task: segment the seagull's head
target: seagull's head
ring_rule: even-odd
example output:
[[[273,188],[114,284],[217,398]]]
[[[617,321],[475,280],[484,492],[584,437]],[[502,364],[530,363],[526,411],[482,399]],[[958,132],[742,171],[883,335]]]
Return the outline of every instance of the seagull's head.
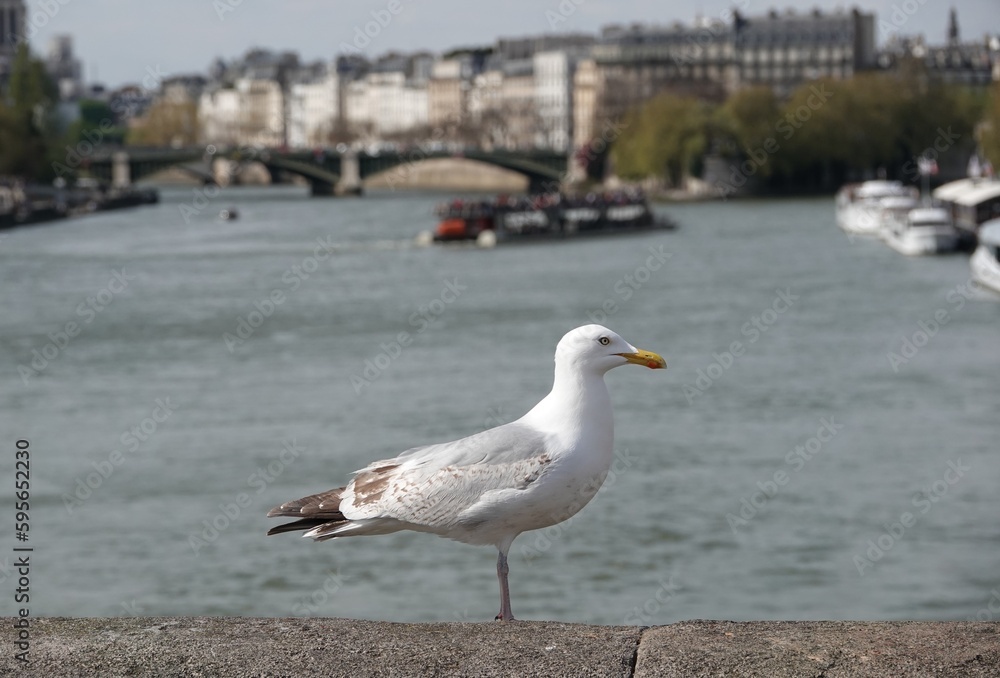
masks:
[[[615,367],[627,364],[643,365],[652,369],[663,369],[667,366],[665,360],[658,354],[636,348],[616,333],[600,325],[592,324],[579,327],[566,334],[557,345],[555,357],[557,364],[573,365],[583,369],[590,369],[602,374]]]

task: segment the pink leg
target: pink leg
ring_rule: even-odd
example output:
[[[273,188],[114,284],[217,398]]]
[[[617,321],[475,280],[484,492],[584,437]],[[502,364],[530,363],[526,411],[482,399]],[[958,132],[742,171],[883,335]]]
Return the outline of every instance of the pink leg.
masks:
[[[497,567],[497,573],[500,587],[501,605],[501,611],[494,619],[504,621],[515,621],[511,607],[508,582],[508,574],[509,570],[506,553],[501,549],[498,554]]]

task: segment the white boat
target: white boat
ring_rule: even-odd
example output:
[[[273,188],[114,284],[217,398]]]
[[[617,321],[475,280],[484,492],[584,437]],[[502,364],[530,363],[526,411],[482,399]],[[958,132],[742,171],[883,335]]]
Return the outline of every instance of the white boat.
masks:
[[[949,210],[939,207],[912,207],[901,210],[884,209],[885,221],[881,236],[888,245],[900,253],[910,256],[945,253],[955,251],[958,246],[958,232],[954,227]],[[897,199],[886,199],[886,203]]]
[[[880,228],[877,235],[884,237],[886,231],[893,223],[905,221],[909,212],[919,206],[919,202],[916,196],[908,195],[903,196],[893,196],[882,198],[879,202],[877,213]]]
[[[882,202],[885,198],[910,197],[916,200],[919,194],[916,188],[905,186],[899,181],[871,180],[858,184],[849,184],[841,188],[836,197],[836,210],[838,226],[849,234],[874,236],[878,236],[882,226],[881,218]]]
[[[983,223],[979,231],[979,243],[970,261],[973,279],[981,285],[995,292],[1000,293],[1000,218]]]

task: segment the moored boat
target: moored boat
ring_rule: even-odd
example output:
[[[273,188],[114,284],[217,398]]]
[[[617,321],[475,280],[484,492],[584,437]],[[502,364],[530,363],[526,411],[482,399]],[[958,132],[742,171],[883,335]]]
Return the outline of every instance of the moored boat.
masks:
[[[958,234],[952,222],[950,213],[947,209],[939,207],[917,207],[896,211],[888,207],[884,214],[884,225],[881,235],[884,241],[895,250],[905,255],[912,256],[944,253],[956,251],[958,244]],[[886,199],[887,205],[891,205],[891,199]]]
[[[836,198],[836,212],[838,226],[849,234],[857,235],[878,236],[882,226],[881,214],[884,199],[890,198],[909,197],[915,201],[919,194],[916,188],[907,186],[897,181],[872,180],[857,184],[847,184],[838,191]]]
[[[973,279],[982,286],[1000,294],[1000,219],[995,219],[982,224],[979,233],[979,243],[971,258],[970,263]]]

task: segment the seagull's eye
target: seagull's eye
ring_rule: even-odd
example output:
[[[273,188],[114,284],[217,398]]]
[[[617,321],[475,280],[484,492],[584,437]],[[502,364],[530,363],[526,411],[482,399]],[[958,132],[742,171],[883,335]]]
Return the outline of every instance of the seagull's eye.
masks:
[[[607,337],[602,337],[598,339],[598,340],[601,345],[606,346],[610,344],[610,339]]]

